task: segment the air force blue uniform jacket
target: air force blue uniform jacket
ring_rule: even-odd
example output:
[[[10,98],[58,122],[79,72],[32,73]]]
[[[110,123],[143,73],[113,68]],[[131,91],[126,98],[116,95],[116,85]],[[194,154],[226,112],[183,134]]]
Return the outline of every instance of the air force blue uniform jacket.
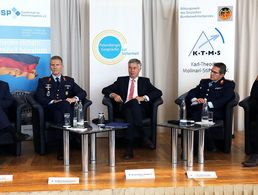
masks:
[[[61,76],[61,80],[59,85],[51,76],[48,77],[40,78],[38,82],[38,85],[36,93],[36,98],[40,104],[44,107],[46,107],[53,100],[64,100],[67,98],[71,98],[75,96],[76,96],[81,100],[85,98],[87,94],[85,90],[84,90],[79,86],[75,83],[73,78],[66,76]]]
[[[233,99],[235,95],[234,91],[235,85],[234,81],[227,80],[224,78],[216,82],[213,82],[211,86],[210,86],[209,82],[210,83],[213,81],[210,79],[202,79],[199,84],[194,88],[189,91],[186,100],[188,104],[189,104],[193,103],[190,101],[194,98],[206,98],[207,102],[211,102],[213,106],[213,108],[209,108],[209,110],[214,112],[214,118],[220,120],[223,118],[225,106],[229,101]],[[199,110],[201,111],[202,104],[200,104],[196,106],[198,107],[199,105]],[[191,105],[190,109],[191,111],[191,107],[195,107]]]

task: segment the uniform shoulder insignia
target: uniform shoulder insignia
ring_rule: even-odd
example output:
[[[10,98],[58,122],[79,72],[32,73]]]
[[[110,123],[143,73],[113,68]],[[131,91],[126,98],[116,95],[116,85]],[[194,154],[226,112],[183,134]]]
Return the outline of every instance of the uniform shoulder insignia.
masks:
[[[64,81],[70,81],[75,80],[71,77],[67,76],[63,76]]]

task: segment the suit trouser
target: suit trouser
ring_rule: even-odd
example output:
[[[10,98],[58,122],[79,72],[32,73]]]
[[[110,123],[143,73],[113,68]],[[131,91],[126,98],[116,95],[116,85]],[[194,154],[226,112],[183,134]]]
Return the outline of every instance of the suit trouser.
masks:
[[[145,110],[143,105],[138,103],[139,102],[135,99],[132,99],[123,105],[122,110],[123,113],[126,120],[129,124],[128,128],[125,132],[125,138],[127,141],[127,146],[129,147],[133,147],[133,141],[135,132],[133,131],[137,130],[140,133],[141,137],[145,138],[146,136],[144,131],[143,130],[143,125],[142,121],[145,116]]]
[[[251,125],[250,134],[250,141],[249,139],[251,146],[251,153],[254,154],[258,154],[258,112],[255,116],[255,121],[252,121],[250,127]]]

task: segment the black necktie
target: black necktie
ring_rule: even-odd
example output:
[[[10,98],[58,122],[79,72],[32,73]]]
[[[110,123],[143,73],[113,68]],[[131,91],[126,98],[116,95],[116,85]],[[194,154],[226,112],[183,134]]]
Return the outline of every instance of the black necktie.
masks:
[[[60,83],[60,82],[58,77],[56,77],[56,81],[58,88]]]

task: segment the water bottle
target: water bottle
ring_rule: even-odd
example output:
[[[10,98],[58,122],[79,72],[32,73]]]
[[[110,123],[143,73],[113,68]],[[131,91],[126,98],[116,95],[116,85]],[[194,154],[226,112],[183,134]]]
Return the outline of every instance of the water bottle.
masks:
[[[101,112],[98,114],[98,124],[105,124],[105,119],[104,114],[105,113]]]
[[[73,123],[73,127],[77,127],[78,117],[77,119],[78,115],[78,102],[75,102],[74,107]]]
[[[201,122],[205,124],[208,124],[209,120],[208,117],[209,119],[208,114],[208,105],[207,100],[205,97],[202,109],[202,115]]]
[[[78,119],[77,124],[77,125],[79,128],[83,128],[84,126],[84,119],[83,106],[81,102],[82,101],[79,101],[78,106],[77,121]]]
[[[179,125],[182,126],[186,126],[187,124],[187,116],[186,118],[187,115],[185,99],[183,99],[180,105],[180,116]]]

